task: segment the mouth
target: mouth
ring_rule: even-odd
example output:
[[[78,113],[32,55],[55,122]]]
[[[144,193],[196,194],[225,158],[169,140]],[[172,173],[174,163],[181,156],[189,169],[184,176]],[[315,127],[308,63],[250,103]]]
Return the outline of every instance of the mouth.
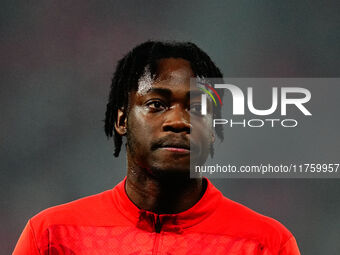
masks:
[[[183,154],[190,153],[190,145],[189,145],[185,143],[165,143],[160,146],[159,145],[159,149],[171,152],[180,153],[185,153]]]
[[[181,153],[190,153],[190,149],[185,148],[173,147],[161,147],[161,149],[172,152]]]
[[[200,150],[199,151],[199,146],[191,139],[185,136],[181,136],[167,135],[167,136],[160,138],[155,141],[152,142],[151,146],[151,150],[154,151],[156,150],[179,155],[184,155],[186,156],[192,153],[197,154]]]

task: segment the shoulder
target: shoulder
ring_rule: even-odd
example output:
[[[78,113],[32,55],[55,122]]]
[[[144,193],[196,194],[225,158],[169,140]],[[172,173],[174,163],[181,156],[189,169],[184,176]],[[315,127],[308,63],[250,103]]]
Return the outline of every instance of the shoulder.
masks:
[[[280,222],[270,217],[261,214],[237,202],[231,200],[225,197],[223,197],[220,204],[219,211],[224,214],[230,216],[236,224],[236,222],[247,229],[254,227],[261,227],[263,230],[260,232],[266,231],[272,233],[272,231],[277,232],[283,232],[288,234],[289,232]]]
[[[33,217],[32,217],[30,221],[33,227],[37,228],[37,231],[45,229],[52,225],[59,225],[63,224],[68,225],[89,225],[96,224],[104,219],[108,218],[108,214],[113,212],[114,207],[112,195],[112,190],[108,190],[98,194],[85,197],[71,202],[48,208],[42,211]]]
[[[270,217],[261,214],[241,204],[224,197],[220,200],[220,205],[216,211],[216,216],[221,219],[222,232],[229,235],[240,238],[245,238],[255,240],[266,246],[273,251],[277,251],[283,248],[289,240],[295,240],[290,231],[280,222]]]

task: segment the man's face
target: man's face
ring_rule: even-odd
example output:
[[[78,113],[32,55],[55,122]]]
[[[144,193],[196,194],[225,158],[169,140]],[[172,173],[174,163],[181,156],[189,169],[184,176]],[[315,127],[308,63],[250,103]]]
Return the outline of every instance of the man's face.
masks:
[[[152,174],[179,173],[189,173],[190,165],[190,156],[192,156],[206,159],[209,153],[210,144],[213,142],[214,138],[211,126],[211,114],[201,116],[201,102],[199,90],[196,88],[190,88],[190,78],[194,77],[193,72],[188,61],[178,58],[167,58],[159,61],[157,75],[154,80],[146,74],[140,79],[138,91],[130,94],[129,106],[127,120],[127,148],[129,165],[145,169]]]

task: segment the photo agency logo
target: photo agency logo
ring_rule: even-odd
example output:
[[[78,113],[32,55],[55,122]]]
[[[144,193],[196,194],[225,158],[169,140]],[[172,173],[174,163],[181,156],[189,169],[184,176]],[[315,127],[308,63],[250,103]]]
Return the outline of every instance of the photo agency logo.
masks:
[[[224,93],[230,93],[232,100],[225,102],[225,107],[232,107],[232,114],[233,118],[222,118],[218,119],[214,118],[212,123],[214,127],[221,125],[232,127],[248,127],[252,128],[271,127],[275,127],[280,126],[286,128],[292,128],[297,127],[299,123],[296,118],[289,118],[287,112],[287,108],[291,107],[295,107],[302,116],[311,116],[312,114],[307,108],[307,104],[311,99],[311,93],[308,89],[301,87],[270,87],[266,86],[266,90],[271,90],[271,105],[263,109],[259,109],[254,106],[254,98],[254,87],[247,87],[243,89],[239,86],[232,84],[224,84],[211,82],[214,80],[205,81],[197,77],[196,82],[196,86],[203,92],[201,95],[201,114],[206,116],[208,109],[208,100],[212,102],[214,107],[223,107],[223,102],[218,91],[224,90]],[[246,115],[251,117],[246,119]]]

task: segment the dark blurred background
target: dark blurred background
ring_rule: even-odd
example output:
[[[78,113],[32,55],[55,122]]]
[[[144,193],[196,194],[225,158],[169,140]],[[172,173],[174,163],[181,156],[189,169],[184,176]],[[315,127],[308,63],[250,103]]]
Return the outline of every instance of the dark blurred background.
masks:
[[[339,2],[335,1],[134,1],[16,1],[2,0],[0,11],[0,79],[1,83],[0,98],[0,174],[1,178],[0,193],[1,200],[0,223],[0,254],[11,253],[20,234],[28,219],[43,209],[111,188],[125,176],[125,162],[124,153],[118,160],[113,157],[113,142],[107,140],[103,131],[103,121],[110,82],[117,60],[135,45],[149,39],[174,40],[190,40],[206,51],[227,77],[338,77],[340,73],[340,32]],[[227,197],[242,203],[259,212],[281,221],[296,237],[302,254],[340,254],[340,179],[226,179],[213,181]],[[327,129],[320,130],[320,136],[327,136]]]

